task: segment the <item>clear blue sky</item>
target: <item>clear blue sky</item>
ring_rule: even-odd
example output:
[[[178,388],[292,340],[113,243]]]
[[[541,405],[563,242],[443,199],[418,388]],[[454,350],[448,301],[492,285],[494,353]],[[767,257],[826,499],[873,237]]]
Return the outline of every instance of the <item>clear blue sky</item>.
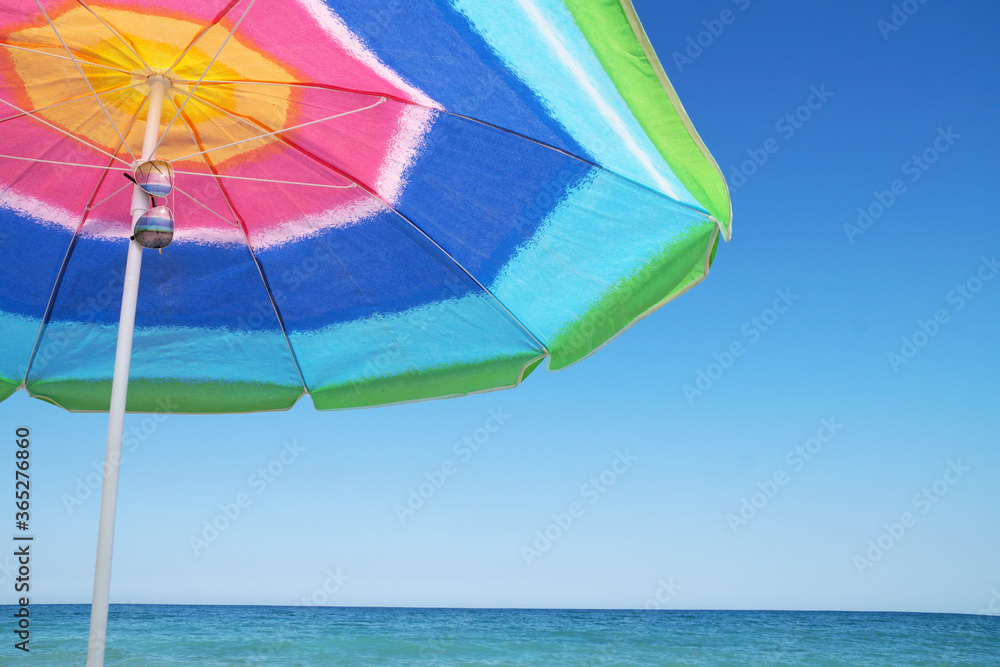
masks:
[[[216,417],[127,417],[126,428],[147,429],[145,440],[125,443],[111,601],[120,603],[296,604],[304,598],[340,605],[814,609],[976,612],[1000,601],[1000,415],[997,385],[1000,374],[1000,279],[975,282],[994,271],[982,262],[1000,254],[1000,231],[994,211],[1000,140],[996,2],[927,0],[896,32],[880,30],[894,3],[853,0],[824,3],[636,0],[637,10],[697,128],[734,186],[734,239],[721,248],[710,278],[581,365],[558,374],[537,374],[517,390],[443,402],[343,413],[316,413],[307,399],[289,413]],[[89,602],[93,575],[99,492],[66,509],[103,457],[106,415],[71,415],[19,394],[0,405],[4,458],[11,466],[13,430],[23,423],[33,428],[34,603]],[[243,492],[251,500],[229,527],[196,554],[189,541]],[[403,523],[395,507],[450,461],[454,474]],[[727,8],[733,12],[721,33],[680,71],[675,57]],[[502,411],[505,423],[475,452],[453,446],[488,425],[489,410]],[[545,551],[537,536],[574,503],[583,510]],[[300,448],[277,478],[252,477],[294,440]],[[813,87],[823,92],[804,122],[781,121],[811,99]],[[858,220],[860,206],[875,212],[862,235],[843,228]],[[752,155],[768,159],[747,179],[733,176]],[[897,179],[895,201],[879,215],[877,192],[890,191]],[[699,370],[717,377],[697,396]],[[13,601],[10,580],[0,583],[0,603]],[[910,159],[930,148],[926,172]],[[743,355],[727,364],[732,343],[741,343]],[[717,353],[730,368],[711,367]],[[903,337],[921,345],[904,351]]]

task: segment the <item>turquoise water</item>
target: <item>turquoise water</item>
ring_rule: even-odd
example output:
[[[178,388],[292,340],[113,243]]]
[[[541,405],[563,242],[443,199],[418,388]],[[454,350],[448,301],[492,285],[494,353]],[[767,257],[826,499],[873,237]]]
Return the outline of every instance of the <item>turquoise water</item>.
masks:
[[[130,666],[154,667],[248,665],[314,666],[417,665],[646,666],[756,665],[765,666],[974,666],[1000,665],[1000,618],[925,614],[794,612],[461,610],[371,609],[304,607],[222,607],[127,605],[111,607],[107,667]],[[12,607],[1,607],[0,664],[35,666],[83,665],[90,607],[82,605],[50,606],[32,606],[31,653],[13,650]]]

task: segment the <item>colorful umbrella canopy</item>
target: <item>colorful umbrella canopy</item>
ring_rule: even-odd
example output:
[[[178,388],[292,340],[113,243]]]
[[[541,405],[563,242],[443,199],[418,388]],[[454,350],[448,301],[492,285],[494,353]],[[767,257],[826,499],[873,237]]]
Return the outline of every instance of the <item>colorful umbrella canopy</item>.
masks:
[[[143,142],[152,77],[166,78],[156,156],[174,166],[176,188],[165,201],[177,221],[174,242],[160,254],[147,251],[142,267],[128,393],[128,410],[209,413],[288,409],[307,392],[318,409],[352,408],[462,395],[516,385],[544,360],[556,371],[585,358],[634,323],[705,277],[720,237],[730,237],[730,206],[726,185],[656,60],[629,0],[239,0],[0,0],[0,399],[19,389],[73,411],[106,411],[109,405],[126,249],[130,238],[131,174]]]

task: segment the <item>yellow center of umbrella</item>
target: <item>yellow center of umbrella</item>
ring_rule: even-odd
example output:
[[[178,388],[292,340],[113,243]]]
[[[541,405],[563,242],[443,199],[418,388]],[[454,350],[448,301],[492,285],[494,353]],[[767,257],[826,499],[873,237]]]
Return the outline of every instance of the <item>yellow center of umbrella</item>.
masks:
[[[49,13],[53,25],[35,25],[10,34],[5,42],[19,48],[7,52],[23,85],[22,104],[37,117],[108,152],[130,159],[118,133],[124,136],[129,149],[137,155],[141,147],[149,76],[162,75],[172,84],[163,105],[160,135],[183,108],[158,150],[159,158],[171,160],[258,136],[290,125],[293,87],[270,83],[295,81],[293,73],[244,39],[229,36],[229,26],[217,25],[209,27],[173,16],[162,16],[94,6],[100,18],[75,2],[61,13]],[[276,139],[264,138],[191,158],[202,163],[207,158],[214,165],[273,143]]]

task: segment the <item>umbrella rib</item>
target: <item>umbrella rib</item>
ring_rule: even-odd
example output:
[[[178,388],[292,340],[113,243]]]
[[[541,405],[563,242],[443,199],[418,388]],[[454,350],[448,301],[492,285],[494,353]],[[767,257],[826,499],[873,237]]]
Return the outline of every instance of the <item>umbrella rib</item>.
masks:
[[[60,161],[39,159],[18,156],[4,155],[0,155],[0,159],[6,159],[56,165],[82,168],[103,170],[105,171],[118,170],[118,167],[90,165]]]
[[[81,143],[88,147],[131,167],[131,163],[125,161],[113,154],[109,153],[78,137],[69,132],[58,127],[34,115],[30,112],[24,110],[0,98],[0,103],[6,104],[17,111],[38,121]],[[120,149],[121,145],[115,151]]]
[[[242,231],[247,248],[254,262],[284,338],[304,392],[308,394],[309,390],[299,361],[292,345],[281,313],[263,270],[250,241],[248,230],[234,204],[221,179],[215,179],[229,208],[239,223],[239,227]],[[182,120],[196,145],[202,146],[194,127],[178,109],[178,115],[182,116]],[[215,165],[211,162],[207,155],[201,155],[211,171],[218,176]],[[171,98],[171,104],[177,107]]]
[[[337,185],[310,183],[236,176],[232,175],[214,174],[176,170],[173,173],[198,177],[247,181],[308,187],[315,187],[329,189],[351,189],[358,186],[354,183],[341,186]],[[113,167],[94,165],[88,165],[61,161],[47,160],[0,154],[0,159],[6,159],[75,167],[112,171],[117,171],[118,167]]]
[[[45,331],[51,318],[57,293],[64,275],[77,238],[92,208],[93,203],[111,167],[111,160],[98,180],[69,243],[52,288],[35,342],[32,349],[21,386],[25,388]],[[129,125],[130,132],[138,118],[145,103],[145,99],[139,106]],[[123,146],[119,144],[115,149],[116,153]],[[112,156],[113,159],[119,159]]]
[[[69,57],[14,45],[0,41],[0,47],[8,48],[18,50],[25,51],[34,55],[41,55],[66,60],[72,60]],[[79,62],[89,66],[102,68],[118,72],[129,75],[133,75],[133,72],[94,62],[80,57]]]
[[[234,228],[241,229],[239,223],[228,219],[210,207],[203,203],[193,196],[189,194],[175,184],[173,188],[178,192],[194,202]]]
[[[228,219],[190,195],[182,191],[183,194],[230,225],[242,230],[238,217],[234,208],[229,204],[232,214],[238,219],[235,223]],[[187,130],[194,144],[200,148],[201,143],[193,126],[185,115],[181,114],[181,119],[183,124]],[[203,155],[203,160],[212,173],[217,175],[214,165]],[[173,99],[168,98],[172,106],[176,109],[178,108]],[[220,184],[220,191],[222,189]]]
[[[371,309],[372,314],[378,318],[389,338],[400,352],[413,366],[415,370],[419,368],[393,333],[386,320],[368,294],[353,276],[344,263],[315,226],[309,216],[304,216],[305,222],[316,234],[328,252],[337,262],[346,276],[354,285]],[[381,343],[377,338],[369,334],[376,342]],[[265,168],[261,165],[261,170],[266,172]],[[290,338],[288,342],[291,349]]]
[[[373,97],[379,97],[406,105],[440,113],[447,116],[493,129],[559,153],[653,193],[702,215],[711,216],[708,212],[638,181],[559,147],[492,123],[441,108],[417,103],[394,95],[316,83],[284,83],[277,81],[259,81],[248,79],[241,81],[222,81],[214,80],[204,82],[215,85],[229,85],[236,86],[244,84],[259,86],[278,86],[288,88],[306,88]]]
[[[440,111],[444,111],[441,108],[419,104],[393,94],[355,89],[327,84],[322,84],[311,82],[277,82],[247,79],[241,80],[227,80],[211,79],[203,82],[204,85],[221,85],[240,86],[245,85],[302,88],[316,89],[326,91],[347,93],[362,96],[384,98],[404,104]],[[177,80],[181,83],[194,83],[190,80]]]
[[[387,98],[382,98],[377,102],[367,107],[337,114],[332,116],[269,132],[259,136],[241,140],[188,155],[170,160],[171,163],[182,161],[186,159],[246,143],[263,139],[299,129],[312,125],[369,110],[385,102]]]
[[[236,180],[276,184],[323,188],[332,189],[349,189],[357,187],[354,183],[347,185],[337,185],[297,182],[281,180],[258,178],[218,174],[213,174],[175,170],[173,173],[193,176],[210,178]]]
[[[377,316],[387,334],[398,350],[413,366],[415,370],[419,371],[419,367],[409,355],[406,350],[393,333],[384,316],[379,310],[368,294],[361,286],[353,276],[337,253],[333,251],[326,239],[319,235],[320,240],[332,257],[334,257],[346,276],[351,281],[368,304],[371,309],[373,314]],[[312,220],[307,217],[304,219],[314,233],[318,234],[319,230],[314,226]]]
[[[183,59],[195,45],[210,29],[218,24],[235,6],[241,0],[232,0],[229,4],[219,12],[219,14],[206,26],[200,31],[164,73],[165,76],[170,73]]]
[[[34,109],[29,113],[37,113],[55,108],[90,98],[90,94],[86,94],[70,99],[40,108]],[[134,88],[143,84],[132,84],[132,85],[101,91],[96,95],[105,95],[113,93],[120,92]],[[12,120],[28,115],[28,112],[22,112],[7,118],[0,119],[0,123],[6,122]]]
[[[337,261],[341,268],[370,306],[374,314],[378,316],[390,338],[406,358],[412,362],[402,345],[401,345],[367,293],[353,277],[340,258],[327,243],[323,240],[327,250]],[[206,100],[199,96],[195,96],[197,100],[251,127],[255,130],[268,129],[261,124],[256,124],[248,119],[233,113]],[[306,218],[306,223],[316,232],[320,231],[313,226],[312,221]],[[352,181],[351,185],[346,187],[358,187],[358,183]],[[271,180],[267,182],[281,182]],[[334,187],[344,187],[346,186],[330,186]],[[328,164],[323,166],[328,168]]]
[[[322,240],[327,250],[337,261],[348,278],[355,286],[370,307],[373,313],[378,317],[390,338],[403,355],[413,364],[413,361],[399,342],[386,322],[383,316],[379,312],[369,296],[353,277],[337,254],[328,245],[325,240]],[[275,310],[277,316],[291,353],[299,370],[300,377],[307,393],[309,390],[293,347],[284,325],[283,319],[277,306],[277,303],[272,294],[262,267],[258,263],[258,268],[261,274],[262,280],[272,300]],[[195,97],[198,101],[215,108],[251,126],[256,130],[265,129],[269,129],[261,125],[255,125],[249,121],[233,114],[199,97]],[[226,192],[227,199],[235,215],[238,215],[234,204]],[[313,225],[310,219],[306,218],[306,222],[315,232],[319,231]],[[216,171],[209,161],[207,155],[203,154],[202,157],[208,162],[213,171]],[[253,255],[253,249],[250,245],[248,234],[247,241],[248,247]],[[356,183],[352,183],[349,187],[357,187]],[[200,147],[200,142],[196,138],[196,142]],[[269,182],[277,182],[270,179]],[[224,187],[222,192],[226,193]],[[253,179],[256,180],[265,180],[263,179]],[[256,262],[256,255],[254,255]]]
[[[362,96],[379,97],[406,105],[429,110],[458,119],[493,129],[559,153],[635,185],[698,213],[711,217],[706,211],[633,179],[594,162],[558,147],[506,128],[483,120],[449,111],[445,109],[416,103],[394,95],[315,83],[272,82],[257,80],[229,81],[211,80],[203,83],[214,85],[228,85],[237,86],[245,84],[254,85],[286,87],[297,87],[354,94]]]
[[[250,10],[255,4],[256,0],[250,0],[248,6],[227,36],[218,50],[196,83],[191,89],[166,128],[161,135],[153,150],[153,155],[160,146],[198,87],[207,75],[226,46],[247,15]]]
[[[479,119],[451,112],[444,111],[444,113],[455,118],[496,130],[560,153],[572,159],[632,184],[704,216],[711,217],[708,212],[636,180],[560,148],[532,138],[522,134]]]
[[[525,324],[510,311],[502,301],[498,298],[455,258],[427,233],[393,206],[380,198],[378,198],[394,213],[402,219],[437,248],[477,285],[531,338],[546,355],[550,354],[548,348],[531,331]]]
[[[196,100],[221,112],[257,131],[262,129],[267,130],[268,128],[253,122],[248,118],[232,112],[209,101],[199,96],[195,96]],[[298,185],[309,185],[309,184],[269,179],[263,179],[244,177],[227,176],[229,178],[243,180],[259,181],[277,184]],[[347,189],[357,187],[356,183],[352,182],[348,185],[344,186],[327,185],[323,186],[317,185],[317,187],[326,187],[336,189]]]
[[[148,70],[152,71],[152,67],[142,58],[128,41],[123,37],[121,33],[102,18],[89,6],[82,0],[77,0],[78,4],[88,11],[122,42],[123,45],[135,56],[139,63],[143,65]]]
[[[324,167],[338,174],[354,183],[360,188],[383,205],[390,211],[400,217],[439,250],[464,273],[482,289],[521,328],[545,353],[549,354],[547,347],[489,290],[460,263],[421,228],[398,210],[391,204],[357,178],[314,155],[286,137],[278,136],[278,139],[297,151]],[[261,124],[261,129],[269,129]]]
[[[106,197],[100,201],[87,206],[85,210],[93,210],[104,203],[108,201],[120,193],[127,188],[133,187],[133,183],[127,183],[110,195]]]
[[[61,43],[94,97],[127,150],[132,153],[131,149],[128,145],[126,140],[112,119],[110,114],[91,84],[88,77],[84,73],[79,63],[52,21],[48,14],[42,6],[40,0],[35,0],[36,4],[40,9]]]

